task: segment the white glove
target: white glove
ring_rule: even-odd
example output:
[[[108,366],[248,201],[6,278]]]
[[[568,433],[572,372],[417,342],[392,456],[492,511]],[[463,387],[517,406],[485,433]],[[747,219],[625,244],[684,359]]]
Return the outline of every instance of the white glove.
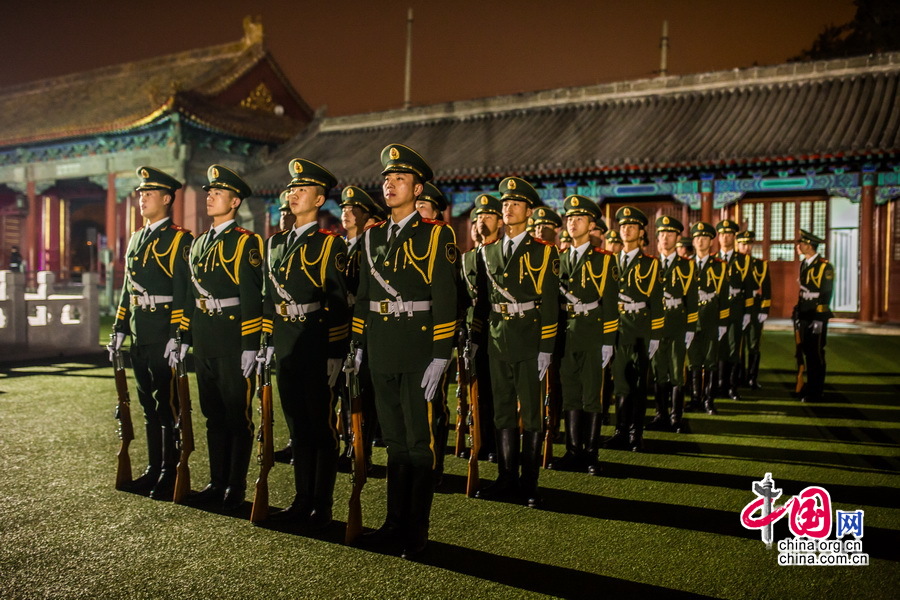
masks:
[[[168,363],[171,368],[176,368],[178,363],[183,361],[187,353],[188,345],[183,343],[181,344],[179,349],[176,352],[176,342],[174,338],[168,340],[164,353],[164,358],[168,359]]]
[[[362,348],[357,348],[354,358],[353,365],[343,364],[343,371],[348,374],[358,374],[360,371],[363,354]]]
[[[817,335],[822,333],[823,329],[823,321],[812,321],[810,326],[810,330],[812,334]]]
[[[749,325],[750,324],[751,316],[750,314],[744,314],[743,317],[742,326],[742,330],[746,329]]]
[[[257,352],[253,350],[244,350],[241,354],[241,367],[244,377],[248,378],[253,374],[256,369],[257,363],[256,359],[257,357]]]
[[[689,331],[685,333],[685,345],[688,349],[691,345],[695,336],[695,332],[691,332]]]
[[[764,323],[767,319],[768,315],[767,313],[759,313],[758,316],[758,320],[760,324]]]
[[[721,340],[725,335],[727,331],[727,327],[725,326],[719,326],[718,329],[718,335],[719,333],[718,339]]]
[[[660,344],[660,340],[650,340],[648,348],[648,359],[652,359],[658,349]]]
[[[425,390],[424,394],[426,401],[431,402],[434,397],[444,371],[448,364],[448,360],[435,358],[428,366],[424,374],[421,386]]]
[[[338,377],[342,370],[342,360],[339,358],[327,358],[326,371],[328,378],[328,383],[329,387],[333,387],[336,384]]]
[[[258,353],[255,360],[259,363],[259,367],[266,367],[270,365],[275,351],[274,346],[269,345],[271,346],[267,346],[263,357]]]
[[[613,356],[614,347],[610,345],[605,345],[601,347],[602,359],[602,368],[606,368]]]
[[[120,332],[115,334],[115,337],[107,347],[109,354],[111,363],[114,359],[114,354],[121,349],[125,338],[125,334]]]
[[[538,362],[539,380],[543,380],[551,363],[551,359],[552,357],[551,353],[543,352],[539,352],[538,358]]]
[[[471,350],[470,359],[474,359],[477,353],[478,348],[478,344],[473,342],[471,345]]]

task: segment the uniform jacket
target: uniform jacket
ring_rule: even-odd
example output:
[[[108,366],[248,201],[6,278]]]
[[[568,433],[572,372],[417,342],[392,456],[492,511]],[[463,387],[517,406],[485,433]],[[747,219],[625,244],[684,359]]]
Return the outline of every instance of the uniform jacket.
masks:
[[[663,294],[659,260],[655,257],[644,254],[640,250],[623,271],[620,267],[619,288],[619,344],[632,344],[637,339],[661,339],[664,325]],[[626,305],[632,303],[645,303],[644,308],[634,311],[629,311]]]
[[[754,288],[753,294],[754,302],[751,312],[755,317],[761,313],[769,314],[771,303],[771,280],[768,269],[768,261],[759,258],[751,257],[751,275]]]
[[[189,288],[188,254],[193,237],[190,231],[173,224],[169,219],[153,231],[143,243],[139,243],[144,229],[139,230],[132,235],[126,251],[126,278],[123,286],[114,327],[115,332],[130,333],[135,337],[133,343],[140,345],[163,342],[174,337],[186,310],[190,312],[193,301]],[[172,296],[172,301],[142,307],[136,303],[135,295],[142,296],[134,284],[144,289],[149,296]]]
[[[662,259],[660,259],[660,276],[663,287],[663,298],[665,319],[663,335],[667,338],[683,339],[686,332],[696,332],[698,317],[698,303],[696,265],[693,260],[675,255],[667,269],[664,268]]]
[[[833,265],[819,255],[811,265],[807,265],[805,260],[801,260],[800,271],[800,296],[795,310],[800,320],[818,320],[825,321],[834,316],[830,310],[830,304],[833,294],[834,272]]]
[[[517,362],[536,358],[539,352],[552,353],[555,345],[559,314],[559,257],[557,248],[553,245],[526,235],[507,262],[503,260],[502,240],[482,246],[481,251],[486,276],[479,291],[479,302],[484,298],[484,309],[511,301],[498,291],[498,286],[512,296],[517,303],[535,302],[539,305],[522,316],[505,316],[491,309],[488,317],[490,344],[506,361]]]
[[[618,283],[618,262],[615,255],[600,248],[589,246],[585,252],[579,256],[577,262],[572,263],[572,251],[566,251],[560,255],[560,296],[561,314],[565,315],[564,350],[567,353],[595,350],[602,346],[615,346],[619,319],[617,303]],[[599,306],[589,311],[587,315],[575,314],[570,297],[564,294],[563,290],[583,304],[590,304],[599,300]]]
[[[195,352],[201,358],[217,357],[249,350],[258,350],[262,328],[262,280],[263,242],[260,236],[232,223],[218,235],[210,248],[205,248],[208,232],[201,235],[194,241],[190,251],[190,268],[194,280],[188,284],[194,299],[193,315],[186,311],[183,326],[191,330]],[[214,299],[239,298],[239,305],[221,308],[221,314],[208,303],[206,311],[197,306],[197,300],[205,299],[198,286],[202,287]]]
[[[360,281],[352,322],[352,338],[367,349],[369,364],[372,372],[395,373],[424,371],[433,358],[450,359],[457,318],[457,268],[458,253],[452,229],[442,222],[424,219],[415,213],[390,246],[387,241],[391,221],[387,220],[368,229],[360,242]],[[398,292],[402,301],[432,302],[430,310],[407,313],[383,315],[370,309],[370,302],[397,301],[370,272],[370,252],[372,266],[388,284]]]
[[[740,322],[745,314],[753,307],[755,300],[753,296],[755,285],[751,272],[752,260],[750,256],[742,254],[733,249],[730,259],[726,265],[726,278],[721,291],[722,301],[726,303],[729,309],[730,318],[731,322]],[[722,258],[721,252],[715,256]]]
[[[274,332],[275,353],[281,358],[292,353],[299,341],[320,352],[327,340],[327,353],[329,358],[342,358],[346,356],[349,339],[349,313],[344,271],[347,267],[347,246],[343,239],[328,231],[311,227],[289,246],[288,239],[292,230],[276,233],[267,240],[264,273],[263,332]],[[291,316],[287,308],[291,301],[300,305],[318,303],[320,308],[304,317]]]
[[[708,336],[718,337],[718,326],[725,326],[730,318],[730,310],[727,298],[723,296],[727,292],[721,292],[726,285],[726,262],[711,255],[706,260],[703,266],[694,268],[697,285],[698,305],[698,330],[705,331]],[[693,258],[694,263],[696,266],[696,258]]]

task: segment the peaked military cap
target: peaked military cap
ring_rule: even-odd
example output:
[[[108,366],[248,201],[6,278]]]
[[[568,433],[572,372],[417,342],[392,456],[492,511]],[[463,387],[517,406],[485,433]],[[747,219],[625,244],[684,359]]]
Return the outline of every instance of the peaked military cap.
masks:
[[[639,225],[641,228],[646,227],[648,221],[646,215],[641,211],[635,207],[631,206],[623,206],[616,211],[616,219],[619,225],[634,224]]]
[[[235,172],[221,165],[215,164],[209,167],[207,172],[208,184],[201,187],[206,191],[214,188],[230,190],[236,194],[242,199],[246,198],[252,195],[252,191],[248,184]]]
[[[279,200],[279,210],[282,212],[291,212],[291,210],[288,198],[289,190],[285,189],[280,193]]]
[[[755,241],[755,232],[747,230],[749,231],[744,231],[737,234],[735,239],[737,243],[742,243],[747,244],[751,243]]]
[[[363,189],[352,185],[348,185],[342,190],[340,206],[357,206],[366,212],[371,215],[378,216],[382,214],[381,208],[375,200]]]
[[[412,173],[418,176],[422,183],[430,181],[433,177],[433,172],[431,168],[424,159],[416,151],[402,144],[390,144],[383,149],[380,157],[383,168],[382,175],[394,172],[399,172]]]
[[[523,179],[516,177],[507,177],[501,181],[498,188],[501,195],[501,200],[513,200],[526,202],[531,208],[535,208],[543,204],[539,195],[533,186]]]
[[[487,194],[481,194],[476,198],[474,212],[475,215],[486,213],[489,214],[496,214],[502,218],[502,201],[495,196]]]
[[[326,193],[336,185],[337,181],[336,177],[324,167],[314,162],[305,159],[295,158],[290,161],[289,166],[289,172],[292,178],[287,188],[315,185],[325,188]]]
[[[739,229],[738,223],[728,219],[724,219],[717,224],[715,228],[718,233],[731,233],[736,234]]]
[[[683,237],[676,242],[675,247],[682,247],[692,252],[693,252],[693,245],[691,239]]]
[[[712,239],[716,237],[715,230],[711,224],[704,222],[697,222],[692,225],[690,229],[691,238],[700,236],[704,236]]]
[[[609,230],[604,219],[597,217],[595,220],[595,227],[599,230],[601,234],[606,234]],[[599,206],[598,209],[599,211]]]
[[[810,232],[800,229],[800,233],[799,242],[802,242],[814,245],[817,245],[825,243],[825,240],[820,237],[815,235]]]
[[[557,227],[562,227],[562,222],[561,217],[552,209],[546,206],[540,206],[534,209],[531,219],[534,226],[548,224]]]
[[[680,234],[683,232],[684,226],[677,218],[665,215],[656,219],[655,226],[657,232],[674,232]]]
[[[570,195],[564,199],[564,210],[566,216],[586,215],[596,220],[600,219],[601,213],[598,204],[588,197],[578,195]]]
[[[622,244],[623,242],[619,232],[613,229],[606,232],[605,235],[606,240],[612,243],[617,243]]]
[[[141,166],[136,169],[136,174],[141,180],[140,185],[134,191],[149,190],[160,190],[173,193],[182,187],[182,183],[160,170],[149,166]]]
[[[448,201],[444,195],[436,186],[429,182],[424,184],[424,188],[422,194],[416,199],[430,202],[437,207],[438,211],[443,212],[448,206]]]
[[[561,243],[570,243],[573,241],[572,240],[571,236],[567,230],[563,230],[560,234],[560,238],[559,238]]]

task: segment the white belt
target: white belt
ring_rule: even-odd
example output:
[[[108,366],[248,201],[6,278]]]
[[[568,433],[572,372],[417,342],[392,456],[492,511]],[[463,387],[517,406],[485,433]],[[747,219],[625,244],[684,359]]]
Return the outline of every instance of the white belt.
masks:
[[[815,292],[801,291],[801,298],[805,300],[813,300],[819,298],[820,294],[820,292]]]
[[[698,290],[698,299],[700,304],[705,304],[713,300],[716,296],[716,292],[706,292],[702,290]]]
[[[300,304],[293,302],[282,302],[276,306],[276,313],[283,317],[290,317],[291,322],[299,319],[301,322],[306,320],[306,314],[314,312],[321,308],[321,303],[317,302],[305,304]]]
[[[588,303],[569,303],[565,304],[566,311],[570,317],[579,316],[585,316],[592,310],[598,307],[600,304],[599,300]]]
[[[526,311],[536,308],[537,304],[533,301],[521,303],[500,303],[491,305],[494,312],[500,314],[506,318],[516,315],[523,317]]]
[[[133,306],[139,306],[144,310],[156,311],[156,304],[163,304],[174,300],[173,296],[149,295],[145,294],[139,295],[136,294],[131,296]]]
[[[742,290],[741,288],[729,286],[729,298],[733,298],[740,294]]]
[[[392,314],[399,317],[401,313],[405,312],[409,317],[415,312],[423,312],[430,311],[432,306],[432,301],[389,301],[370,301],[369,306],[370,310],[381,315]]]
[[[664,299],[664,304],[666,309],[677,307],[682,305],[684,299],[680,298],[673,298],[669,299]]]
[[[619,312],[624,312],[628,313],[635,312],[645,309],[648,305],[644,302],[618,302],[618,308]]]
[[[240,304],[240,297],[235,297],[219,299],[211,297],[203,297],[195,299],[195,305],[203,311],[211,315],[214,313],[222,314],[222,308],[237,306]]]

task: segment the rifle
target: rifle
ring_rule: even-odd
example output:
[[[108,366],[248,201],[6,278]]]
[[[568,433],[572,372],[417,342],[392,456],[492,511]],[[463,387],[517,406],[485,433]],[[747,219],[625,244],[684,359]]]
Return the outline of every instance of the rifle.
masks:
[[[804,376],[805,364],[802,349],[802,336],[800,331],[799,320],[796,316],[792,320],[794,327],[795,349],[795,357],[798,369],[796,378],[795,391],[796,394],[801,394],[804,384]]]
[[[458,373],[456,395],[457,401],[456,414],[456,439],[454,452],[457,457],[464,457],[467,424],[469,408],[468,403],[468,391],[469,379],[465,363],[466,359],[465,356],[466,348],[470,348],[468,338],[463,342],[463,335],[460,334],[457,345],[457,369]]]
[[[557,404],[554,392],[554,380],[556,373],[552,364],[548,367],[545,379],[544,418],[545,430],[545,434],[543,448],[543,454],[542,467],[547,469],[552,461],[553,457],[553,445],[554,433],[558,425],[559,415],[557,409]]]
[[[188,463],[189,457],[195,448],[192,421],[192,409],[189,384],[185,361],[181,358],[176,365],[177,391],[179,403],[179,413],[175,427],[177,434],[175,439],[177,447],[180,453],[176,469],[176,477],[173,496],[173,503],[182,504],[191,490],[190,471]],[[176,344],[175,351],[179,357],[182,344],[180,328],[176,333],[175,340]]]
[[[257,459],[260,466],[260,471],[256,484],[250,519],[250,523],[258,523],[268,518],[269,502],[268,475],[274,464],[273,417],[273,403],[270,366],[266,362],[266,355],[269,342],[269,334],[263,336],[257,359],[260,367],[258,377],[257,394],[260,400],[260,424],[257,435],[258,447]]]
[[[112,353],[116,388],[118,401],[115,412],[115,417],[119,422],[118,433],[121,443],[117,456],[118,461],[115,485],[115,489],[122,489],[132,481],[131,463],[129,453],[129,446],[134,437],[134,433],[130,409],[130,400],[128,390],[123,356],[120,350],[115,350],[115,331],[110,336],[110,343],[108,347]]]
[[[344,367],[347,377],[347,386],[350,398],[351,430],[353,465],[351,472],[352,491],[350,497],[346,532],[345,537],[345,544],[349,545],[355,542],[362,530],[361,492],[367,480],[367,469],[366,465],[363,432],[362,402],[359,377],[354,368],[358,342],[353,341],[351,345]]]
[[[465,379],[468,384],[468,392],[469,408],[467,418],[470,446],[470,452],[468,460],[466,495],[473,498],[480,487],[478,459],[481,447],[481,423],[480,419],[478,381],[472,365],[472,349],[471,330],[467,329],[466,339],[463,351],[463,364],[461,373],[465,372]],[[464,379],[461,374],[460,380]]]

